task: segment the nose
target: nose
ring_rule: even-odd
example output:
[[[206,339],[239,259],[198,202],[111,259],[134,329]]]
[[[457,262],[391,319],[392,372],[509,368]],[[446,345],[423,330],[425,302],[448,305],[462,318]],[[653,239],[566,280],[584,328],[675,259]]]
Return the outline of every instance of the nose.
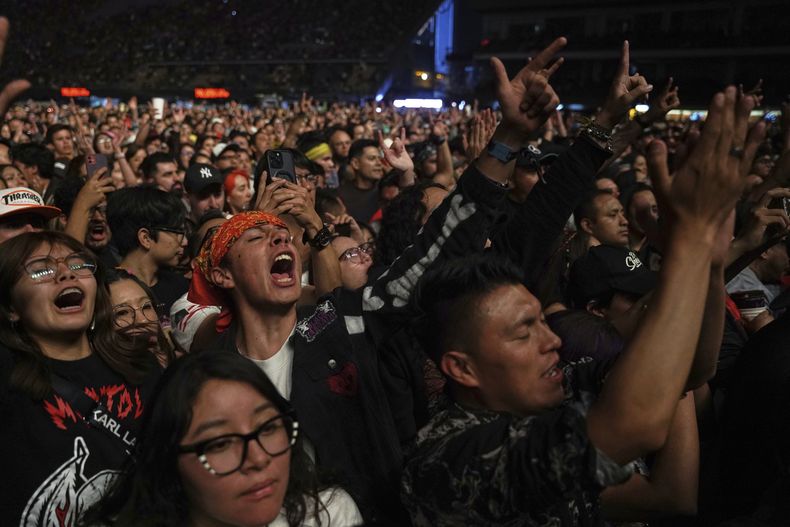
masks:
[[[278,229],[271,235],[271,245],[275,246],[283,244],[288,244],[290,240],[291,236],[289,231],[282,229]]]
[[[557,350],[561,347],[562,343],[560,337],[553,332],[549,327],[544,325],[545,332],[546,332],[544,345],[541,349],[541,353],[546,353],[551,352]]]
[[[272,457],[263,448],[257,440],[253,439],[247,443],[247,454],[242,467],[242,471],[260,469],[267,467],[271,461]]]
[[[210,200],[210,208],[217,209],[221,209],[223,204],[223,197],[219,195],[213,195]]]
[[[63,261],[58,261],[56,269],[57,274],[56,281],[76,280],[76,276],[71,268]]]

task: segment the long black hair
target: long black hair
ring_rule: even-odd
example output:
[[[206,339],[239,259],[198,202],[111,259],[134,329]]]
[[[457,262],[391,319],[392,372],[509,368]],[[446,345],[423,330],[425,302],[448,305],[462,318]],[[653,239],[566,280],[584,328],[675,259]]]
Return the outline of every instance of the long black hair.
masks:
[[[189,354],[177,360],[168,368],[158,384],[148,410],[136,450],[135,459],[113,485],[106,496],[84,515],[83,525],[113,525],[117,527],[138,526],[142,517],[148,527],[166,527],[188,524],[189,508],[177,467],[178,447],[190,425],[195,401],[205,383],[213,379],[228,380],[247,384],[255,389],[275,406],[281,414],[294,413],[290,403],[281,396],[269,379],[254,363],[238,354],[208,351],[200,353]],[[319,513],[322,507],[318,496],[319,486],[313,463],[304,451],[301,436],[297,436],[291,455],[288,486],[283,504],[289,526],[301,526],[308,514],[320,522]]]

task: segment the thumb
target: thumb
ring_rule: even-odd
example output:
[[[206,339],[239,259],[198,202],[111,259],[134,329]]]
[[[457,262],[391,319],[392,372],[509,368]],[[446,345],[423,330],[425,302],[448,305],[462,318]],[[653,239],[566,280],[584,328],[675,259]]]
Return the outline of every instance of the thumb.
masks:
[[[31,87],[31,83],[26,80],[14,80],[7,84],[0,93],[0,116],[4,115],[11,101],[17,97],[22,93]]]
[[[671,177],[669,171],[667,155],[668,153],[666,145],[662,140],[653,140],[649,145],[647,159],[649,177],[653,184],[658,199],[668,200],[669,192],[671,184]]]
[[[501,60],[496,57],[491,57],[490,62],[492,68],[495,76],[497,80],[497,91],[501,90],[503,86],[504,86],[510,82],[504,65]]]

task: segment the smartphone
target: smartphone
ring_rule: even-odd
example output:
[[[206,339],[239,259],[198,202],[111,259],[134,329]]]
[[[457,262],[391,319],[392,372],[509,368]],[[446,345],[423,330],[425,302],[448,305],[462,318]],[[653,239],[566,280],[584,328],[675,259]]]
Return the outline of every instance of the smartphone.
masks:
[[[733,293],[730,296],[735,303],[739,310],[758,309],[762,309],[767,308],[769,304],[768,300],[763,291],[759,290],[751,290],[749,291],[744,291]]]
[[[108,159],[106,155],[100,154],[86,154],[86,165],[87,177],[88,179],[92,178],[95,173],[102,168],[108,168]]]
[[[267,185],[274,179],[284,179],[293,183],[296,183],[295,169],[293,155],[289,150],[270,150],[266,152],[267,163],[268,167],[268,172]]]
[[[351,228],[350,224],[336,224],[334,227],[335,233],[340,236],[351,237]]]

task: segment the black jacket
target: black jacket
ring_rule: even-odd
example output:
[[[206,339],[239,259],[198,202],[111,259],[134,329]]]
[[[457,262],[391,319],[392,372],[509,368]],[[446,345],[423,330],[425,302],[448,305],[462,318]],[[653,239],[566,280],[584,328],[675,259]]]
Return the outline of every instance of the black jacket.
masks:
[[[373,283],[358,291],[339,289],[321,299],[316,306],[299,314],[293,338],[294,358],[292,373],[291,401],[297,413],[301,429],[315,448],[317,464],[321,470],[331,472],[355,499],[368,524],[409,525],[399,500],[399,480],[403,461],[396,426],[389,406],[406,404],[397,397],[389,400],[381,381],[379,348],[386,340],[415,316],[411,296],[418,281],[427,268],[481,249],[502,209],[506,190],[486,178],[474,167],[470,167],[461,178],[456,189],[433,213],[414,244]],[[220,337],[219,348],[238,353],[235,343],[236,326]]]

